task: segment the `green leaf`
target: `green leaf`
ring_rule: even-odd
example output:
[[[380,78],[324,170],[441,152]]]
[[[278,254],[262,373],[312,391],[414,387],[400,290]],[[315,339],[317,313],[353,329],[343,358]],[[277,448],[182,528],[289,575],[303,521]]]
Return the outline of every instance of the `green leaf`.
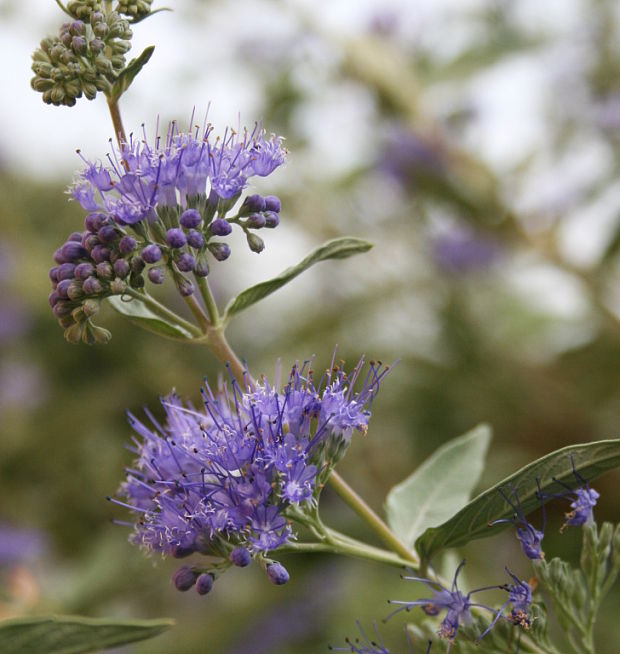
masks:
[[[515,513],[499,492],[500,488],[508,490],[512,487],[516,490],[523,510],[526,514],[539,507],[540,502],[537,496],[537,478],[543,491],[558,492],[560,487],[552,480],[552,476],[573,488],[581,485],[573,473],[571,458],[572,454],[578,473],[589,481],[594,479],[607,470],[620,466],[620,440],[606,440],[569,446],[553,452],[529,464],[481,494],[473,500],[451,518],[439,526],[427,529],[416,541],[415,546],[422,557],[429,558],[443,548],[462,546],[475,539],[493,536],[507,524],[490,527],[489,523],[500,519],[509,518]]]
[[[117,102],[120,98],[127,90],[143,67],[149,60],[154,52],[155,46],[149,46],[136,58],[131,60],[128,64],[119,74],[113,84],[108,97],[111,102]]]
[[[108,300],[112,307],[118,312],[126,317],[133,323],[143,328],[156,334],[177,340],[192,340],[192,334],[181,326],[162,318],[154,313],[142,302],[135,298],[128,301],[122,300],[120,296],[109,296]]]
[[[404,543],[412,547],[415,541],[427,528],[441,524],[467,503],[482,473],[487,450],[492,436],[490,428],[486,425],[480,425],[464,435],[449,442],[438,449],[416,470],[405,480],[391,489],[386,500],[386,514],[389,525]]]
[[[276,291],[313,265],[321,261],[331,259],[343,259],[367,251],[373,247],[370,242],[352,237],[344,237],[327,242],[307,255],[300,263],[283,271],[280,275],[247,289],[231,300],[226,309],[224,319],[226,320]]]
[[[97,651],[157,636],[172,626],[175,622],[166,619],[152,620],[128,620],[87,618],[76,616],[44,616],[40,617],[11,619],[0,622],[0,651],[4,654],[78,654]]]

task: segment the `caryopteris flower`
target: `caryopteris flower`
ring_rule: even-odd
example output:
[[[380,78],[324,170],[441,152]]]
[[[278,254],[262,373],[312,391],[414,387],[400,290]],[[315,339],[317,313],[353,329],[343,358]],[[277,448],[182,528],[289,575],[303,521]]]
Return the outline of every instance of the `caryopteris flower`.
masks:
[[[590,524],[594,521],[593,513],[593,509],[600,495],[596,490],[591,488],[586,480],[576,471],[574,463],[574,458],[571,454],[571,460],[574,476],[581,485],[575,489],[554,478],[554,481],[564,487],[565,492],[553,495],[556,497],[567,497],[573,500],[570,505],[573,510],[565,514],[566,520],[562,528],[562,530],[567,526],[581,526],[585,524]]]
[[[436,616],[445,610],[445,614],[437,634],[448,642],[447,652],[457,636],[460,625],[468,625],[472,623],[471,607],[478,607],[496,613],[491,607],[471,601],[471,595],[492,588],[497,588],[497,586],[479,588],[464,594],[458,587],[458,575],[465,564],[463,560],[456,570],[450,589],[445,588],[441,583],[420,577],[410,576],[403,577],[404,579],[421,582],[432,591],[432,597],[415,600],[390,600],[389,604],[401,605],[401,607],[392,613],[390,617],[403,610],[409,611],[416,606],[420,606],[427,615]],[[483,636],[490,630],[486,630],[479,638]]]
[[[73,232],[53,256],[56,264],[51,270],[52,292],[48,300],[69,341],[99,342],[110,338],[108,333],[92,325],[91,319],[104,298],[142,289],[147,279],[154,284],[162,284],[169,276],[183,296],[193,295],[196,287],[192,277],[200,278],[209,274],[209,262],[227,260],[231,252],[229,245],[220,239],[229,235],[234,224],[245,232],[251,249],[259,253],[265,244],[252,230],[276,226],[281,204],[276,196],[249,195],[233,210],[251,177],[268,175],[284,162],[285,154],[280,137],[270,136],[257,124],[252,131],[227,130],[222,138],[212,138],[212,126],[190,133],[179,132],[176,123],[170,123],[165,140],[157,136],[150,145],[144,132],[144,140],[134,139],[109,155],[106,163],[85,161],[85,166],[71,190],[72,194],[88,212],[82,232]]]
[[[539,488],[537,495],[541,502],[543,514],[543,522],[541,530],[536,529],[532,524],[528,522],[525,516],[515,489],[511,486],[510,490],[515,502],[500,487],[499,492],[515,513],[512,518],[496,520],[490,523],[491,526],[504,523],[512,523],[517,526],[516,535],[517,539],[521,542],[522,550],[527,557],[534,560],[543,559],[545,555],[542,549],[542,541],[544,537],[544,533],[546,521],[546,515],[544,501],[545,498]]]
[[[130,422],[136,433],[132,449],[138,457],[120,491],[125,501],[112,500],[127,507],[138,516],[130,540],[148,551],[181,557],[197,552],[218,557],[220,561],[208,568],[188,567],[178,572],[180,585],[193,584],[200,574],[208,572],[215,578],[230,565],[247,566],[253,557],[261,563],[273,583],[282,584],[289,580],[285,567],[265,556],[295,538],[293,527],[297,516],[314,509],[322,486],[338,453],[342,454],[354,431],[365,432],[370,414],[369,408],[388,369],[372,362],[359,390],[354,388],[363,368],[362,360],[349,377],[342,369],[331,367],[315,387],[310,360],[301,367],[295,366],[282,390],[272,387],[264,377],[257,385],[248,382],[244,390],[233,380],[230,388],[221,384],[215,393],[207,384],[203,391],[204,409],[198,411],[190,405],[186,406],[173,394],[161,400],[167,419],[162,425],[147,411],[152,426],[147,426],[130,414]]]

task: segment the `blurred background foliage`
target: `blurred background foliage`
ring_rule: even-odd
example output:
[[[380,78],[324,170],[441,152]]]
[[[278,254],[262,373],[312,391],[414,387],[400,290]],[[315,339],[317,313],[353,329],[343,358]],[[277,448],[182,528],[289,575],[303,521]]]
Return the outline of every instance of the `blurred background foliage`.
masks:
[[[263,190],[281,195],[283,221],[260,258],[237,247],[229,261],[213,267],[212,284],[222,302],[242,288],[280,270],[325,239],[350,234],[373,240],[375,249],[353,260],[322,264],[249,312],[230,329],[229,339],[254,372],[272,374],[278,356],[286,366],[315,352],[319,368],[328,365],[334,343],[350,364],[362,354],[399,364],[384,383],[367,437],[358,439],[340,468],[343,475],[378,509],[388,489],[442,443],[484,420],[496,431],[484,487],[547,451],[572,443],[618,436],[620,351],[620,7],[615,0],[480,0],[428,2],[337,1],[319,9],[315,3],[289,0],[178,0],[174,14],[161,13],[136,28],[136,40],[155,43],[166,61],[139,77],[127,97],[128,125],[186,114],[206,96],[218,107],[242,107],[247,123],[263,115],[266,127],[286,137],[291,161]],[[68,163],[56,142],[69,119],[92,135],[101,157],[112,129],[82,104],[69,112],[45,107],[35,96],[5,105],[0,149],[0,525],[1,615],[54,612],[143,617],[173,616],[179,624],[171,633],[123,651],[299,654],[322,651],[353,631],[356,616],[366,624],[387,614],[386,598],[414,597],[393,569],[324,556],[290,559],[291,584],[275,589],[256,568],[230,571],[206,599],[173,591],[169,578],[175,563],[151,561],[126,543],[126,530],[109,523],[114,511],[104,498],[115,490],[131,458],[124,409],[157,408],[157,396],[174,388],[197,399],[202,377],[219,374],[207,354],[137,330],[108,309],[103,322],[114,333],[110,346],[90,348],[66,345],[46,302],[51,254],[69,232],[80,228],[84,213],[61,193],[77,161]],[[519,568],[514,538],[506,531],[493,541],[477,541],[467,549],[467,577],[477,585],[499,582],[506,562]],[[0,2],[1,28],[28,53],[43,34],[25,32],[28,9],[16,1]],[[618,588],[599,624],[600,653],[612,654],[620,637]],[[620,512],[619,475],[610,473],[596,484],[602,495],[596,517],[617,522]],[[325,519],[360,537],[368,537],[363,525],[326,490]],[[551,514],[546,552],[578,554],[578,533],[557,534],[562,515]],[[27,85],[29,61],[23,60],[15,73],[17,98]],[[35,27],[53,31],[61,17],[48,11]],[[403,642],[399,626],[391,623],[382,630],[388,642]],[[32,132],[16,132],[21,106],[32,122]],[[63,133],[68,153],[76,137]]]

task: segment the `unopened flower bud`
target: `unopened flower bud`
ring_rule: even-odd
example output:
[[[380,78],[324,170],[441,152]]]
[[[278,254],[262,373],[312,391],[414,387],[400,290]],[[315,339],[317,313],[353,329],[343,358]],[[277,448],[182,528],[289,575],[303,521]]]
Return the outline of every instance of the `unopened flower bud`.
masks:
[[[130,266],[127,260],[123,259],[117,259],[113,265],[114,272],[119,278],[124,279],[130,272]]]
[[[95,270],[93,265],[87,262],[79,264],[75,267],[74,274],[75,278],[83,281],[90,276],[94,274],[94,270]]]
[[[63,300],[59,299],[54,305],[52,310],[54,315],[58,319],[62,317],[70,314],[73,308],[71,303]]]
[[[223,243],[209,243],[207,247],[216,260],[221,261],[225,261],[230,255],[230,248],[227,244]]]
[[[265,203],[265,209],[268,211],[272,211],[278,214],[281,210],[281,202],[278,197],[273,195],[269,195],[264,197]]]
[[[72,325],[65,329],[64,333],[64,337],[69,343],[76,344],[81,341],[84,328],[84,324],[74,322]]]
[[[101,292],[103,289],[101,282],[95,277],[91,276],[86,279],[83,283],[82,288],[83,292],[87,295],[95,295]]]
[[[140,274],[144,269],[146,264],[139,256],[133,256],[130,261],[130,265],[132,272],[136,274]]]
[[[166,243],[172,248],[181,248],[187,243],[187,239],[184,232],[179,228],[172,228],[167,231],[166,236]]]
[[[196,590],[199,595],[205,595],[209,593],[213,587],[214,579],[212,575],[207,573],[202,573],[204,574],[200,574],[196,580]]]
[[[195,291],[195,288],[191,281],[185,278],[178,278],[177,281],[177,286],[181,295],[185,297],[191,296]]]
[[[92,317],[98,313],[100,306],[100,301],[92,299],[88,299],[82,304],[82,308],[84,315],[88,318]]]
[[[74,36],[71,41],[71,47],[73,51],[77,54],[85,54],[87,50],[87,41],[85,37],[81,36]]]
[[[87,257],[88,253],[84,247],[80,243],[73,241],[67,241],[60,249],[60,254],[64,262],[68,262],[75,261],[81,258]]]
[[[230,553],[229,558],[232,563],[237,566],[241,567],[245,567],[249,565],[251,561],[251,556],[248,550],[241,547],[237,547]]]
[[[264,211],[266,207],[265,198],[257,194],[255,194],[246,197],[242,205],[239,213],[243,216],[248,215],[255,212],[259,212]]]
[[[60,297],[55,289],[49,294],[48,298],[48,302],[52,308],[60,298]]]
[[[97,235],[101,243],[111,243],[117,240],[119,236],[118,233],[113,225],[104,225],[98,230]]]
[[[209,268],[208,263],[204,254],[203,254],[198,257],[194,270],[194,274],[200,277],[204,277],[208,276],[209,272]]]
[[[198,231],[193,229],[188,233],[187,240],[188,244],[195,249],[199,249],[203,247],[204,243],[204,238],[202,234]]]
[[[219,236],[225,236],[230,234],[232,230],[232,227],[229,222],[222,218],[218,218],[211,223],[209,227],[209,230],[212,235]]]
[[[118,246],[121,253],[125,254],[129,254],[135,250],[137,244],[135,239],[130,236],[126,235],[121,238]]]
[[[104,280],[110,280],[114,275],[113,267],[108,261],[104,261],[96,265],[96,270],[98,278]]]
[[[181,566],[173,575],[172,580],[177,590],[182,591],[186,591],[193,587],[196,582],[198,574],[193,569],[188,566]]]
[[[72,280],[68,279],[64,279],[59,282],[56,288],[56,292],[59,298],[68,299],[68,289],[70,285]]]
[[[106,215],[102,213],[96,212],[92,212],[85,218],[84,225],[87,230],[93,233],[97,233],[99,229],[100,229],[107,223],[108,219]]]
[[[152,264],[158,262],[162,257],[162,252],[160,248],[156,244],[152,244],[145,247],[142,251],[141,255],[144,262]]]
[[[250,248],[253,252],[258,253],[262,252],[265,246],[264,242],[258,235],[251,233],[247,233],[247,241]]]
[[[265,221],[265,227],[270,228],[274,228],[278,226],[280,221],[279,217],[277,213],[273,211],[268,211],[264,213]]]
[[[60,280],[58,278],[59,266],[53,266],[49,271],[49,277],[51,282],[56,283]]]
[[[250,228],[259,229],[265,226],[266,220],[265,216],[261,213],[254,213],[249,215],[246,222],[246,226]]]
[[[151,282],[155,284],[160,284],[164,283],[165,279],[165,274],[164,270],[160,267],[152,267],[148,272],[148,277]]]
[[[100,263],[109,260],[111,252],[110,249],[102,245],[97,245],[91,250],[90,254],[91,258],[97,263]]]
[[[57,273],[56,277],[58,282],[64,280],[71,279],[74,277],[74,273],[76,266],[70,263],[64,263],[57,267]]]
[[[99,240],[95,234],[89,234],[83,238],[82,243],[84,247],[88,252],[92,252],[93,248],[99,245]]]
[[[183,547],[179,545],[175,545],[172,549],[172,557],[179,559],[185,558],[193,554],[196,550],[192,547]]]
[[[84,322],[84,330],[82,334],[82,342],[89,345],[100,344],[107,344],[111,338],[111,333],[105,329],[97,326],[88,321]]]
[[[200,224],[201,220],[200,214],[197,210],[193,209],[186,209],[183,213],[180,218],[180,224],[184,227],[188,229],[195,228]]]
[[[270,581],[276,585],[282,585],[286,584],[290,580],[290,576],[288,572],[285,567],[280,564],[279,562],[275,562],[267,567],[267,573]]]
[[[131,287],[136,289],[140,289],[144,287],[145,283],[144,277],[142,275],[138,274],[132,272],[130,276],[129,281]]]
[[[185,272],[189,272],[193,271],[196,262],[193,256],[188,253],[182,253],[175,261],[177,266],[180,271]]]
[[[110,290],[112,294],[122,294],[126,291],[127,286],[126,282],[119,278],[115,278],[110,284]]]
[[[67,294],[68,298],[75,301],[79,299],[83,296],[82,285],[78,280],[72,280],[67,290]]]

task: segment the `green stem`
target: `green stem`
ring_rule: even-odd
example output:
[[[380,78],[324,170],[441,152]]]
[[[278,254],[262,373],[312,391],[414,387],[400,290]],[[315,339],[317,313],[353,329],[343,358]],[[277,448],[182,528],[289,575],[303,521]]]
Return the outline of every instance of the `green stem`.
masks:
[[[332,470],[328,482],[335,491],[373,530],[386,545],[393,551],[401,557],[406,560],[408,565],[418,569],[420,561],[416,554],[405,545],[392,531],[388,526],[372,509],[342,478],[338,473]]]
[[[125,130],[123,124],[119,106],[117,100],[112,100],[108,97],[108,106],[115,131],[115,137],[120,148],[122,144],[127,142]]]
[[[221,327],[217,328],[212,327],[208,330],[207,337],[207,344],[217,359],[229,367],[231,372],[243,389],[247,383],[254,384],[246,369],[228,343],[223,330]]]
[[[200,337],[204,335],[197,327],[163,305],[156,300],[146,292],[140,292],[128,286],[124,293],[144,303],[153,313],[166,320],[182,327],[196,337]]]
[[[193,314],[201,328],[203,334],[207,332],[210,328],[211,324],[195,297],[192,295],[188,296],[184,296],[183,298]]]
[[[220,322],[220,318],[217,306],[210,289],[207,279],[204,277],[196,276],[197,284],[206,307],[208,316],[212,326],[218,327]]]

